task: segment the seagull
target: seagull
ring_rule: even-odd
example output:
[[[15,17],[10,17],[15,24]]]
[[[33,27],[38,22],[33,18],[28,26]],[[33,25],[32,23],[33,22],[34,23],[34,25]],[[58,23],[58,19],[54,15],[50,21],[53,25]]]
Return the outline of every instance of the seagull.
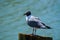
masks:
[[[37,17],[31,15],[31,11],[27,11],[27,12],[23,14],[26,16],[26,21],[29,26],[33,28],[33,30],[32,34],[35,35],[36,35],[36,29],[40,28],[41,29],[51,29],[51,27],[50,27],[45,24]]]

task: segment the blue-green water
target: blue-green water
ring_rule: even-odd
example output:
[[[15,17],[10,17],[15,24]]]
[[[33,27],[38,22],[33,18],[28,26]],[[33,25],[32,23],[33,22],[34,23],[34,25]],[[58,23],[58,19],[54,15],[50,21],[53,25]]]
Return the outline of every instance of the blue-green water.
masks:
[[[60,0],[0,0],[0,40],[18,40],[18,35],[19,33],[30,34],[32,33],[32,28],[31,28],[26,24],[25,20],[25,16],[23,16],[24,13],[29,10],[32,12],[32,15],[39,17],[45,24],[53,28],[54,29],[49,30],[37,29],[37,35],[45,36],[50,37],[54,38],[52,39],[55,40],[60,40]]]

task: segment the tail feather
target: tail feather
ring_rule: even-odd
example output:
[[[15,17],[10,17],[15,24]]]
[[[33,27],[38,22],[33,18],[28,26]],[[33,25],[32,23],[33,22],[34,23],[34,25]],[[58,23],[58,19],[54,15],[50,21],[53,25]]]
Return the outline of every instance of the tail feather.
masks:
[[[45,27],[48,29],[53,29],[51,27],[47,26]]]
[[[43,23],[41,23],[45,26],[46,26],[47,29],[53,29],[51,27],[47,26]]]

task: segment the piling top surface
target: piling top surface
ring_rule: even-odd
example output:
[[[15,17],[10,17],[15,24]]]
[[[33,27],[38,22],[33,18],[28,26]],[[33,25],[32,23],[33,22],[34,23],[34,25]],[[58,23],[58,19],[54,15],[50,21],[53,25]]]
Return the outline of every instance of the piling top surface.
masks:
[[[52,40],[52,37],[45,37],[37,35],[27,34],[19,34],[19,40]]]

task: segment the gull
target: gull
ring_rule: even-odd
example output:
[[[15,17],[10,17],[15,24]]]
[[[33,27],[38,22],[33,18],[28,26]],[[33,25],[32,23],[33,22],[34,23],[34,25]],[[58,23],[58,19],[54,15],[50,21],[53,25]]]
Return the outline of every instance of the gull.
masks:
[[[36,35],[36,29],[40,28],[41,29],[51,29],[51,27],[50,27],[45,24],[37,17],[31,15],[31,11],[27,11],[27,12],[23,14],[26,16],[26,21],[29,26],[33,28],[33,30],[32,34],[35,35]]]

